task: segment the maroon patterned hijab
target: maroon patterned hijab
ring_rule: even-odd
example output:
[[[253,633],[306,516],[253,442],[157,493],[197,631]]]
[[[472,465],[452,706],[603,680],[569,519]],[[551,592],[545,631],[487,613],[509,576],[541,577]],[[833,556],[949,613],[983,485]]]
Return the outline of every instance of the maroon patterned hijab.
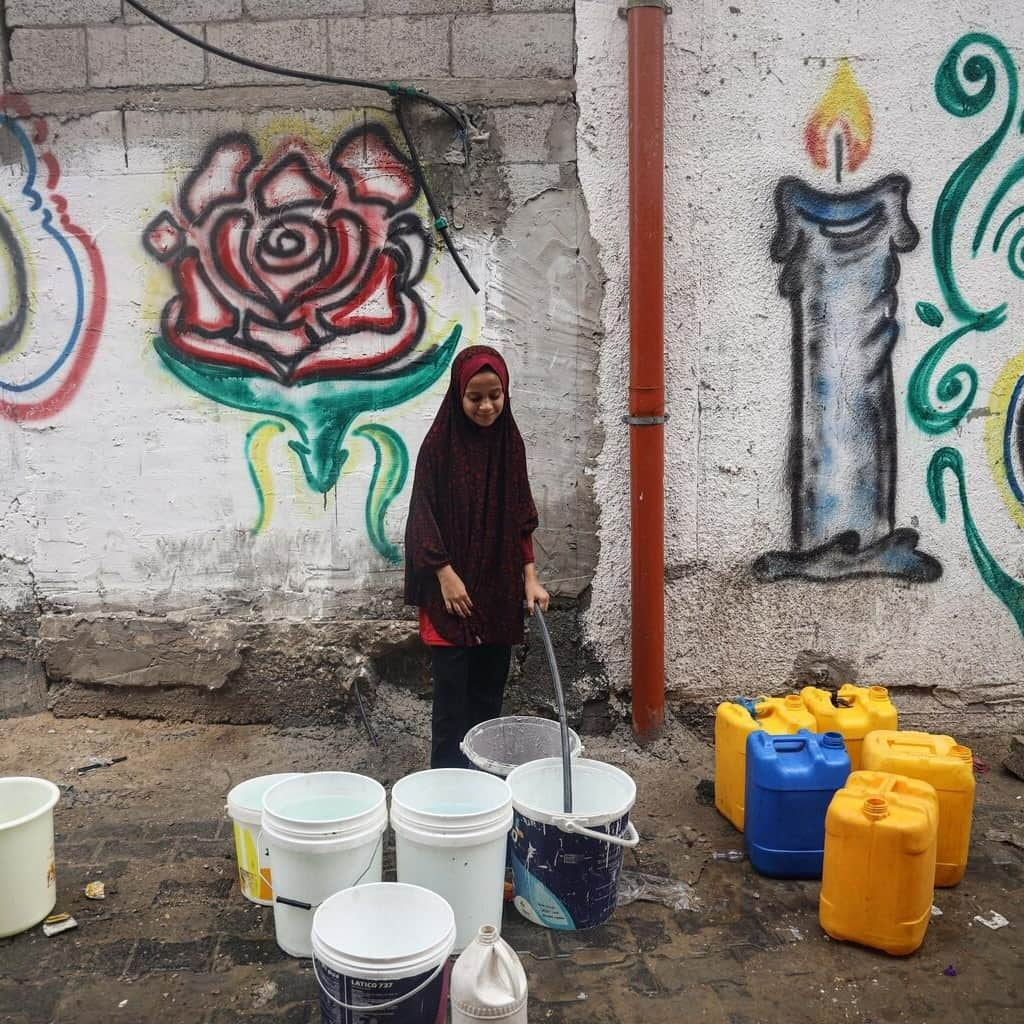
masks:
[[[405,601],[425,610],[438,633],[449,642],[463,647],[481,643],[518,644],[523,638],[523,539],[531,535],[538,521],[528,479],[524,444],[511,410],[507,366],[498,352],[486,346],[473,346],[463,350],[453,361],[450,387],[419,452],[405,536]],[[484,370],[491,370],[500,378],[505,394],[505,408],[490,427],[479,427],[463,411],[462,398],[471,377]],[[464,620],[447,612],[435,572],[449,563],[463,581],[475,607],[470,618]]]

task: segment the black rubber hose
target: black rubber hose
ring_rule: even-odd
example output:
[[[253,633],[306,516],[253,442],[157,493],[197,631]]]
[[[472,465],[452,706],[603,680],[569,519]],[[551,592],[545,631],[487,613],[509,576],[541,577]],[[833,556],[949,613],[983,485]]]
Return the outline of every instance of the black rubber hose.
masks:
[[[422,90],[393,83],[384,84],[367,80],[327,75],[287,68],[240,56],[190,34],[154,12],[137,0],[125,0],[128,4],[148,19],[179,38],[200,49],[234,63],[256,70],[306,81],[363,88],[387,93],[394,98],[396,113],[411,156],[414,173],[425,195],[434,218],[434,223],[455,263],[475,294],[479,289],[452,242],[445,218],[440,215],[430,192],[411,137],[400,115],[399,99],[403,97],[425,103],[442,111],[455,123],[465,139],[469,126],[467,117],[456,108]]]
[[[422,165],[413,139],[404,116],[403,107],[403,97],[394,96],[393,103],[396,119],[409,151],[412,164],[434,220],[434,227],[441,235],[456,265],[475,294],[479,292],[479,288],[456,249],[450,237],[447,219],[440,212],[422,169]]]
[[[573,805],[570,745],[563,692],[559,672],[550,637],[539,603],[534,603],[534,614],[537,620],[542,640],[548,660],[554,686],[560,723],[563,773],[563,800],[565,813],[571,813]]]

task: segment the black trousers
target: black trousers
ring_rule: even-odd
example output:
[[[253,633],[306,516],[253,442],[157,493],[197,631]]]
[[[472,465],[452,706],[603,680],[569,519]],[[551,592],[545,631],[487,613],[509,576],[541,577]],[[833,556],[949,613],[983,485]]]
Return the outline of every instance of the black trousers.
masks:
[[[474,725],[501,715],[503,696],[511,659],[511,646],[485,644],[471,647],[432,647],[433,710],[432,717],[431,768],[473,767],[460,749],[460,744],[468,730]]]

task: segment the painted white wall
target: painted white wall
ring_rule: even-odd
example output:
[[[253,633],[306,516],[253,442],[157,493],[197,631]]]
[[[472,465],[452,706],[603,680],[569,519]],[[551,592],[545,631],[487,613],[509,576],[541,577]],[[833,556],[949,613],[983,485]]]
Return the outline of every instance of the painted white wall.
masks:
[[[667,430],[667,684],[680,698],[711,699],[781,690],[799,658],[846,662],[858,679],[903,688],[898,704],[914,718],[954,728],[991,723],[999,713],[1019,718],[1024,698],[1024,636],[1007,609],[983,582],[967,548],[953,477],[946,476],[949,518],[941,523],[926,493],[925,474],[933,451],[950,444],[964,456],[971,508],[983,539],[1008,574],[1024,582],[1022,527],[999,492],[985,449],[986,405],[1000,371],[1023,350],[1024,284],[1007,270],[1005,252],[968,258],[969,241],[983,201],[1019,153],[1019,135],[1002,148],[966,205],[954,244],[965,288],[980,308],[1007,302],[1008,320],[999,330],[970,336],[944,360],[943,368],[968,356],[980,376],[976,415],[945,436],[928,437],[909,421],[906,398],[910,372],[940,334],[913,316],[920,299],[942,305],[931,253],[932,219],[939,194],[957,165],[995,129],[1005,105],[1006,81],[1001,74],[990,111],[960,120],[942,110],[934,95],[935,72],[952,45],[968,30],[988,31],[1011,47],[1021,71],[1024,13],[1017,6],[993,2],[765,0],[676,0],[666,23],[666,360],[670,423]],[[875,117],[872,151],[860,169],[845,176],[841,189],[861,189],[893,171],[910,178],[909,211],[923,238],[915,251],[904,254],[898,292],[901,333],[894,357],[898,442],[897,526],[917,527],[922,549],[939,559],[944,571],[938,582],[913,584],[880,578],[824,583],[754,581],[749,567],[761,553],[789,545],[787,454],[791,417],[791,317],[768,252],[776,221],[772,195],[779,178],[794,175],[821,189],[835,188],[829,170],[814,170],[804,146],[804,126],[844,57],[849,59]],[[619,420],[626,407],[628,359],[626,28],[618,0],[578,0],[579,172],[606,278],[598,399],[607,434],[597,471],[601,554],[587,630],[620,685],[628,682],[628,437]],[[1020,187],[999,207],[1004,214],[1024,200]]]
[[[40,150],[55,153],[62,171],[58,189],[75,221],[95,236],[107,273],[107,312],[96,357],[78,394],[58,415],[34,422],[0,424],[0,608],[42,604],[51,610],[147,613],[206,609],[317,617],[373,598],[402,579],[373,549],[364,526],[364,502],[374,464],[371,446],[349,434],[350,462],[326,499],[306,484],[284,432],[269,442],[267,467],[274,484],[270,523],[256,536],[251,532],[259,510],[243,449],[247,429],[267,417],[217,404],[188,389],[168,372],[152,347],[162,307],[173,292],[170,273],[142,248],[143,229],[172,199],[210,141],[223,132],[245,130],[264,142],[297,133],[325,152],[361,112],[278,111],[255,115],[229,111],[154,114],[114,112],[49,123],[50,136]],[[506,351],[513,373],[513,402],[535,457],[533,483],[548,530],[538,537],[549,577],[564,577],[577,593],[588,580],[594,541],[577,537],[593,517],[584,474],[592,439],[592,343],[576,313],[580,288],[589,288],[576,260],[577,199],[571,190],[556,190],[520,204],[507,216],[507,235],[528,248],[530,236],[564,222],[571,229],[547,247],[544,261],[524,270],[499,256],[508,238],[473,229],[456,232],[457,244],[483,289],[475,298],[446,253],[438,249],[421,292],[428,306],[428,333],[445,335],[452,322],[462,323],[464,343],[491,341]],[[448,384],[447,370],[429,391],[397,407],[360,417],[398,430],[410,453],[410,478],[387,515],[388,539],[401,546],[416,453]],[[16,360],[29,359],[70,316],[55,259],[34,248],[35,274],[31,285],[34,319]],[[24,166],[13,163],[2,169],[0,199],[13,211],[24,183]],[[525,298],[529,305],[527,324],[507,311]],[[542,384],[554,378],[564,390],[551,402]],[[390,122],[390,113],[374,111],[372,117]]]

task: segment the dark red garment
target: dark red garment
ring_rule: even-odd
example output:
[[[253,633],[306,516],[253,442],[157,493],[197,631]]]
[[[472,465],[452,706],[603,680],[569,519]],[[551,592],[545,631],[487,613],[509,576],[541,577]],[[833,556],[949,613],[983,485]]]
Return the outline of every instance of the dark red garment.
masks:
[[[527,544],[539,521],[528,481],[525,447],[510,407],[507,367],[499,353],[485,345],[464,349],[453,362],[449,390],[418,455],[405,538],[405,601],[425,611],[440,637],[457,646],[470,646],[477,643],[514,644],[523,640],[524,604],[523,567]],[[463,413],[462,399],[468,380],[485,368],[497,373],[505,392],[505,406],[499,418],[489,427],[479,427]],[[467,620],[447,613],[435,571],[450,564],[465,585],[475,607]]]

